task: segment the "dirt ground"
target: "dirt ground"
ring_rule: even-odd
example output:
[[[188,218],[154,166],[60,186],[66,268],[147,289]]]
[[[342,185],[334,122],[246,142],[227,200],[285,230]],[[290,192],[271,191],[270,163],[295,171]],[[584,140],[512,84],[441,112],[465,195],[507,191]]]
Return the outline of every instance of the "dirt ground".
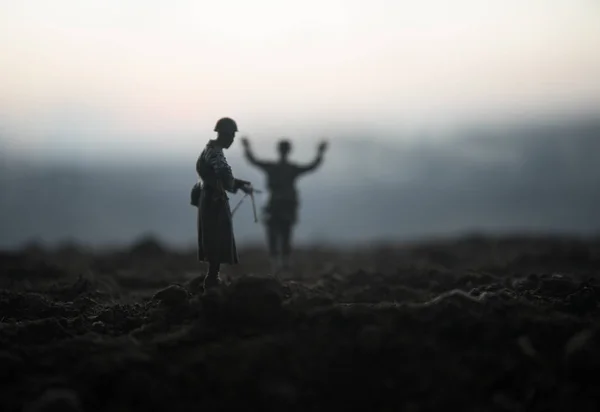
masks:
[[[122,250],[99,252],[68,244],[53,250],[32,246],[17,252],[1,252],[0,261],[0,411],[128,411],[225,410],[330,411],[334,410],[423,411],[597,411],[600,397],[600,337],[598,325],[598,303],[600,299],[600,239],[512,237],[497,238],[467,237],[458,239],[407,245],[381,245],[350,251],[316,248],[297,251],[294,270],[277,279],[268,275],[267,259],[263,248],[241,250],[241,265],[223,269],[228,287],[202,296],[199,279],[202,267],[195,259],[194,251],[173,251],[148,238]]]

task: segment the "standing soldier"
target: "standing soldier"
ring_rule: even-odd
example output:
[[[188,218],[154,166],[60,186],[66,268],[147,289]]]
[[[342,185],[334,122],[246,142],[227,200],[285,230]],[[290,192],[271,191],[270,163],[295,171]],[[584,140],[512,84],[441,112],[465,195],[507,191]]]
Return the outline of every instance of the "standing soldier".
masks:
[[[219,274],[221,264],[235,264],[239,263],[233,229],[231,212],[227,192],[236,193],[238,189],[250,194],[252,188],[249,182],[234,178],[223,152],[232,145],[237,130],[237,124],[233,119],[225,117],[219,120],[214,129],[217,133],[217,139],[209,141],[197,161],[196,166],[197,173],[202,182],[201,190],[196,186],[196,201],[198,208],[198,260],[208,262],[208,273],[204,280],[204,290],[220,285],[221,281]],[[191,197],[195,196],[193,191]]]
[[[310,164],[301,166],[289,162],[288,158],[291,152],[292,146],[288,140],[283,139],[278,143],[279,161],[275,162],[260,161],[255,158],[250,147],[250,143],[247,138],[243,138],[242,143],[244,147],[246,159],[252,164],[266,173],[270,195],[269,200],[264,209],[264,220],[266,227],[269,251],[274,269],[283,268],[289,268],[289,259],[291,252],[291,244],[293,228],[297,221],[297,211],[299,204],[298,194],[295,185],[296,180],[304,174],[315,170],[321,165],[324,153],[327,147],[327,142],[322,142],[318,147],[318,152],[314,161]]]

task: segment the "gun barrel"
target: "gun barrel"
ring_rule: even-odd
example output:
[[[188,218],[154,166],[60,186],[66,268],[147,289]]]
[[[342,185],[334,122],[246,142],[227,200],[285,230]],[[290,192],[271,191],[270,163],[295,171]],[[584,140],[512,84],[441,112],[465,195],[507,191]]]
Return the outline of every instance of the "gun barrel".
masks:
[[[253,194],[253,192],[251,192],[250,195],[252,203],[252,206],[254,218],[255,223],[258,223],[257,210],[256,212],[255,200]]]

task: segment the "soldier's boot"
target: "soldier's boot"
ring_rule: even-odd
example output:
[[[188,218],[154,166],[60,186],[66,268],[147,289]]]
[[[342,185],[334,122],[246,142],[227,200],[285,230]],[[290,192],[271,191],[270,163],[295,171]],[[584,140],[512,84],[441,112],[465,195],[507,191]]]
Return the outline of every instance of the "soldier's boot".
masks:
[[[222,285],[222,280],[220,277],[218,272],[209,272],[205,278],[204,281],[204,292],[208,291],[207,290],[216,288]]]

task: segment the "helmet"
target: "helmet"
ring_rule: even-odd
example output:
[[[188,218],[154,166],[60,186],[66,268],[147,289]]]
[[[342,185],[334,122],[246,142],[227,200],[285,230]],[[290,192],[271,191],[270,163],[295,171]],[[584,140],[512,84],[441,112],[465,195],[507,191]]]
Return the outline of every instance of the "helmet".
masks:
[[[281,152],[289,152],[291,149],[291,143],[289,140],[285,139],[281,139],[278,143],[278,150]]]
[[[217,121],[214,131],[217,132],[224,131],[237,132],[238,130],[236,122],[232,119],[228,117],[223,117]]]

